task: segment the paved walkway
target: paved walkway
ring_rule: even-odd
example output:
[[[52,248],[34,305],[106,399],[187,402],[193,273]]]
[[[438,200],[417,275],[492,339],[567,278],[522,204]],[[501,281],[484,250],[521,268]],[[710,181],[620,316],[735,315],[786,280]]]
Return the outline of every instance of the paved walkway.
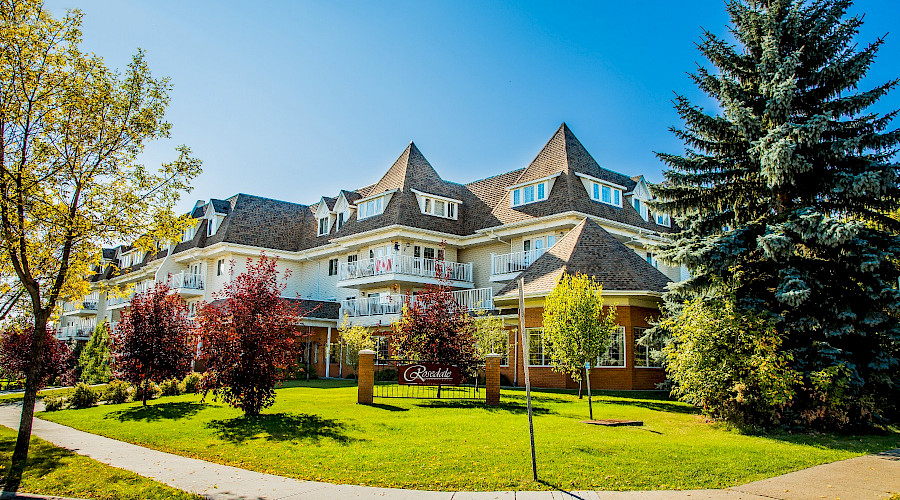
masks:
[[[106,464],[131,471],[185,491],[196,493],[213,500],[321,500],[345,499],[426,500],[436,499],[451,500],[627,500],[631,499],[652,500],[672,499],[683,500],[767,500],[776,499],[805,500],[810,499],[883,500],[900,491],[900,450],[827,464],[725,490],[598,492],[558,491],[536,492],[446,492],[420,491],[333,484],[293,479],[250,471],[157,451],[88,433],[36,418],[33,425],[33,435]],[[15,429],[19,426],[20,405],[0,406],[0,424]]]

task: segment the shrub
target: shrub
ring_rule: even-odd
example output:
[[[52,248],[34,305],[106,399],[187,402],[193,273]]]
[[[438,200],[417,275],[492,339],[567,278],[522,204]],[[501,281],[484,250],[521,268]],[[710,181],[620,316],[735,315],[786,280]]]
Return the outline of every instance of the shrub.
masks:
[[[133,399],[136,401],[144,401],[158,397],[160,393],[160,388],[154,381],[145,381],[142,385],[134,386]]]
[[[184,393],[194,393],[198,392],[199,387],[201,379],[201,375],[196,372],[190,372],[184,379],[182,383],[182,389]]]
[[[67,399],[63,396],[57,396],[51,395],[43,398],[43,402],[45,407],[45,411],[57,411],[63,409],[67,401]]]
[[[173,378],[165,380],[159,385],[159,389],[162,396],[176,396],[182,393],[181,387],[179,381]]]
[[[131,393],[129,384],[120,380],[112,380],[109,384],[103,394],[103,399],[111,404],[121,404],[127,402]]]
[[[379,381],[398,381],[398,370],[394,368],[385,368],[375,372],[374,376],[374,380]]]
[[[99,400],[99,393],[94,391],[86,383],[78,383],[70,396],[69,401],[71,408],[87,408],[95,406]]]

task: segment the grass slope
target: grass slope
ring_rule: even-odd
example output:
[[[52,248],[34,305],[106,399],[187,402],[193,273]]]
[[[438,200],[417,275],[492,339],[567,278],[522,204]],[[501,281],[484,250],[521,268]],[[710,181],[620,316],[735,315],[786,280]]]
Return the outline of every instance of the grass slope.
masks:
[[[155,499],[200,500],[204,497],[187,493],[127,471],[115,468],[55,446],[43,440],[33,437],[31,442],[28,466],[23,476],[19,492],[46,495],[85,498],[104,500],[136,500]],[[15,431],[0,426],[0,460],[7,464],[11,459],[16,439]]]
[[[687,405],[651,395],[609,393],[595,400],[594,417],[643,420],[644,427],[604,427],[581,424],[587,417],[587,402],[567,393],[547,392],[534,393],[534,422],[540,483],[532,483],[524,392],[504,389],[501,407],[491,408],[479,403],[377,398],[373,406],[356,405],[356,388],[340,381],[318,381],[278,390],[277,403],[258,418],[245,418],[238,410],[191,395],[159,399],[143,409],[139,402],[41,414],[42,418],[147,447],[249,469],[301,479],[380,486],[443,490],[570,489],[614,490],[720,488],[744,483],[815,465],[900,446],[900,433],[878,436],[791,435],[749,436],[707,422]]]

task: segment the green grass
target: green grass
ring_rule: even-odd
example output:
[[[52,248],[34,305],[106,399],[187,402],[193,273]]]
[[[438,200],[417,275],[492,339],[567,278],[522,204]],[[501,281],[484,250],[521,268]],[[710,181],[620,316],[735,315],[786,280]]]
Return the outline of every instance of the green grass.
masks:
[[[258,418],[245,418],[238,410],[191,395],[158,399],[145,408],[133,403],[41,414],[42,418],[147,447],[277,475],[327,482],[442,490],[571,489],[613,490],[723,488],[816,465],[900,446],[900,432],[881,436],[785,435],[750,436],[705,421],[685,404],[669,401],[656,394],[608,394],[594,401],[594,417],[643,420],[644,427],[601,427],[580,423],[587,418],[587,402],[567,393],[541,392],[534,394],[534,422],[539,476],[547,482],[532,483],[524,392],[504,389],[501,407],[491,408],[479,403],[376,398],[376,405],[356,405],[356,387],[344,381],[316,381],[279,389],[276,404]]]
[[[74,391],[74,387],[59,387],[61,388],[45,389],[38,392],[38,399],[49,395],[66,396]],[[25,396],[21,393],[0,395],[0,404],[23,400]],[[106,388],[106,383],[92,388],[95,392],[101,391]]]
[[[19,491],[25,493],[107,500],[138,500],[164,498],[171,499],[199,500],[203,497],[184,492],[124,470],[115,468],[55,446],[43,440],[33,437],[31,442],[28,465],[23,476]],[[0,426],[0,458],[4,464],[9,464],[15,444],[16,436],[15,431]]]

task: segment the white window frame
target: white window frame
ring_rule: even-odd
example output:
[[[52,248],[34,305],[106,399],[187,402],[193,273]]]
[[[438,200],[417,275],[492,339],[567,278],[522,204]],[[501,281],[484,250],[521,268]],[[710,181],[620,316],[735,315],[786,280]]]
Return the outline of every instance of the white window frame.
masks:
[[[666,227],[671,227],[671,220],[668,214],[658,212],[654,212],[654,220],[656,224]]]
[[[512,207],[515,207],[545,201],[548,197],[548,181],[544,181],[525,185],[511,189],[511,193],[510,202]],[[530,199],[526,198],[530,193]]]
[[[430,194],[414,189],[410,189],[417,197],[421,213],[428,215],[454,220],[458,219],[459,207],[462,201],[455,199]],[[444,206],[443,214],[439,213],[437,209],[439,202]]]
[[[544,328],[525,328],[525,332],[529,342],[527,357],[528,366],[541,367],[552,366],[549,353],[545,352],[542,339],[544,331]],[[538,344],[540,347],[541,364],[532,364],[532,359],[531,352],[533,345],[532,335],[538,335]]]
[[[317,236],[321,236],[329,234],[330,225],[328,222],[330,217],[322,217],[317,219],[318,226],[317,227]],[[324,226],[323,224],[324,221]]]
[[[653,347],[659,347],[661,350],[661,345],[654,346],[654,339],[652,336],[649,345],[638,345],[639,334],[641,338],[649,328],[641,327],[634,327],[633,330],[634,339],[635,367],[638,368],[647,368],[658,369],[662,368],[662,364],[651,364],[650,352]],[[645,349],[643,356],[639,360],[638,353],[639,347]]]
[[[622,208],[623,199],[626,191],[625,187],[612,182],[597,178],[590,175],[576,172],[576,175],[581,178],[585,188],[590,198],[594,201],[602,203],[619,208]],[[603,201],[603,187],[609,188],[610,197],[609,201]]]
[[[602,355],[598,358],[596,364],[598,368],[625,368],[628,366],[627,359],[627,345],[626,330],[624,326],[618,326],[618,332],[610,339],[609,348],[618,341],[620,349],[621,361],[621,365],[616,365],[602,364],[607,362],[608,359],[609,349]]]
[[[362,199],[357,201],[357,220],[361,220],[377,216],[383,214],[384,210],[389,202],[392,194],[398,190],[387,191],[372,197]]]

